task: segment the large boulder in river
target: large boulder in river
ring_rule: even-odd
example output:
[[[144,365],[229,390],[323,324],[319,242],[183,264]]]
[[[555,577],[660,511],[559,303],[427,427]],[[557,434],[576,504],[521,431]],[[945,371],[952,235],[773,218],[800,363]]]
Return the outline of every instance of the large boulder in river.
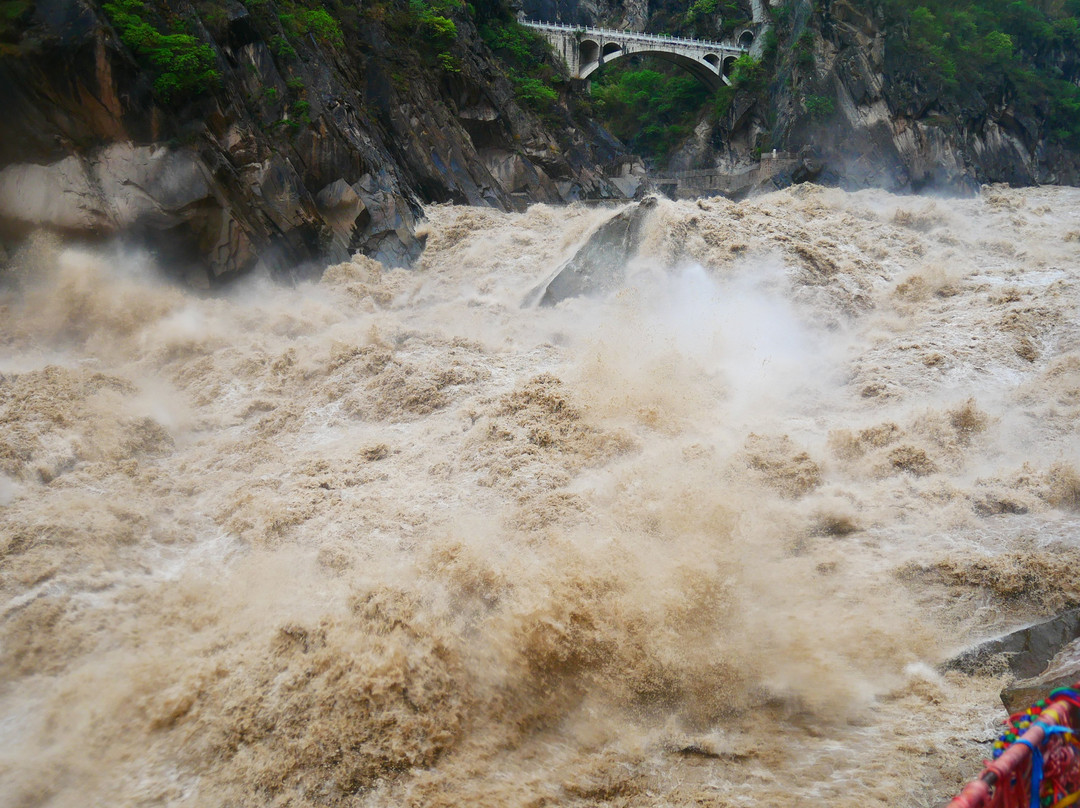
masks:
[[[1036,677],[1018,680],[1005,687],[1000,694],[1003,703],[1010,713],[1024,710],[1034,702],[1047,697],[1051,691],[1057,688],[1071,686],[1080,680],[1080,638],[1065,646],[1051,661],[1044,672]]]
[[[609,293],[620,287],[624,281],[628,264],[637,253],[643,237],[645,221],[657,204],[657,197],[648,197],[640,202],[630,205],[599,227],[581,248],[548,279],[533,290],[526,298],[525,305],[552,306],[568,298]]]
[[[423,250],[423,243],[415,234],[416,219],[407,200],[402,196],[383,189],[372,175],[366,173],[352,187],[364,208],[364,228],[355,230],[351,247],[390,267],[406,267],[412,264]]]
[[[1080,609],[1072,609],[1054,618],[1021,628],[995,638],[989,639],[962,651],[944,664],[943,668],[975,674],[998,668],[999,663],[1004,663],[1013,675],[1022,679],[1038,676],[1044,671],[1051,660],[1067,645],[1080,636]]]
[[[1010,712],[1021,710],[1040,698],[1044,698],[1055,688],[1070,685],[1080,680],[1080,609],[1072,609],[1055,617],[982,642],[955,655],[942,667],[971,674],[1000,671],[1004,665],[1015,678],[1013,682],[1001,691],[1002,701]]]

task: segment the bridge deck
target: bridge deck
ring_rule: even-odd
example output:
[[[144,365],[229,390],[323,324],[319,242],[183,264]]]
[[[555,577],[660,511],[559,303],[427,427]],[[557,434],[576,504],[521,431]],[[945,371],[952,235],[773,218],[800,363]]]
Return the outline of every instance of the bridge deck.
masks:
[[[712,51],[730,51],[747,52],[749,48],[730,42],[726,43],[713,41],[683,38],[674,36],[647,34],[558,23],[523,20],[520,24],[531,28],[556,32],[581,32],[583,37],[594,36],[610,39],[618,39],[636,43],[691,47]]]

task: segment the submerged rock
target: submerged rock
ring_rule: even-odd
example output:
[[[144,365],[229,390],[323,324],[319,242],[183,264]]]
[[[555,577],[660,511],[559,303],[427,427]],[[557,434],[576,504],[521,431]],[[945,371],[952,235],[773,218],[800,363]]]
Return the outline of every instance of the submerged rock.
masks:
[[[627,264],[636,254],[641,242],[644,222],[657,203],[656,197],[650,197],[629,206],[600,226],[582,247],[547,280],[528,295],[524,305],[553,306],[563,300],[573,297],[610,292],[619,287],[625,278]]]

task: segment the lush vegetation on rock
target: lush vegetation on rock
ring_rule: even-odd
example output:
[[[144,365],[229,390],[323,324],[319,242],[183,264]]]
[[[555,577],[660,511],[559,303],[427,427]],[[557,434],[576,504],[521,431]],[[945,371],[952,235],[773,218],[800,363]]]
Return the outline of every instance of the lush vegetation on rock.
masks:
[[[455,73],[460,71],[459,61],[450,49],[458,37],[458,28],[451,16],[464,10],[464,3],[460,0],[409,0],[406,13],[396,21],[398,29],[411,28],[417,40],[422,43],[425,51],[434,57],[434,64],[447,72]]]
[[[707,39],[720,39],[739,27],[748,24],[752,17],[750,0],[653,0],[649,4],[651,13],[646,28],[649,33],[669,34]]]
[[[1080,75],[1080,0],[923,0],[917,5],[899,0],[884,0],[882,7],[888,20],[886,45],[887,67],[893,75],[909,75],[915,79],[898,94],[898,101],[917,114],[930,105],[937,105],[943,112],[968,117],[980,115],[987,107],[1009,105],[1021,116],[1045,122],[1050,137],[1080,149],[1080,87],[1075,83]]]
[[[545,39],[532,30],[520,25],[507,14],[491,16],[479,25],[480,35],[489,48],[508,65],[507,74],[514,83],[518,100],[542,115],[551,113],[560,96],[556,88],[563,81],[553,66],[553,56],[549,45]]]
[[[598,116],[605,126],[637,153],[652,159],[663,159],[690,134],[699,114],[711,95],[707,88],[684,71],[643,60],[640,67],[627,59],[605,68],[593,89],[594,105]]]
[[[183,30],[183,20],[173,20],[175,30],[170,33],[162,33],[149,19],[151,12],[141,0],[116,0],[103,6],[123,42],[141,58],[147,62],[154,73],[154,90],[166,101],[182,96],[197,94],[219,85],[221,80],[213,48]]]
[[[309,34],[315,39],[326,45],[340,47],[344,46],[344,37],[339,23],[326,8],[307,8],[290,3],[282,4],[282,12],[277,16],[283,28],[292,36],[301,36]]]

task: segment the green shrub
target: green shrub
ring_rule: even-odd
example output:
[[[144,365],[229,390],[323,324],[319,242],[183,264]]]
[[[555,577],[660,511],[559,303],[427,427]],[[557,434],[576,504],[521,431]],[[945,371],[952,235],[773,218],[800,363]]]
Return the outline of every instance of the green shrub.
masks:
[[[481,37],[490,49],[509,61],[517,70],[528,71],[545,61],[550,51],[547,41],[533,31],[513,22],[496,20],[483,24],[479,29]]]
[[[773,28],[769,28],[764,35],[764,43],[762,51],[762,61],[770,63],[774,61],[777,55],[779,48],[779,36]]]
[[[737,0],[695,0],[688,9],[680,25],[677,17],[672,20],[677,30],[686,25],[693,29],[693,33],[700,36],[708,36],[713,30],[709,24],[712,17],[719,14],[723,22],[723,29],[726,34],[745,21],[745,13],[740,9]]]
[[[812,118],[817,119],[825,118],[831,115],[835,110],[835,105],[832,97],[817,95],[807,95],[803,100],[804,106],[806,110]]]
[[[438,54],[437,58],[441,69],[448,73],[461,73],[461,63],[454,55],[445,52]]]
[[[460,72],[460,61],[450,53],[449,49],[458,38],[458,28],[451,15],[464,9],[464,0],[410,0],[405,11],[394,15],[392,27],[402,36],[408,36],[428,65],[438,67],[447,72]]]
[[[216,2],[202,2],[197,7],[198,14],[214,37],[221,37],[226,34],[228,25],[228,15],[225,9]]]
[[[794,13],[794,4],[786,1],[772,11],[775,24],[782,30],[787,31],[790,29]]]
[[[155,92],[166,101],[199,94],[220,86],[221,75],[217,68],[214,50],[191,35],[182,33],[163,34],[143,18],[147,11],[142,0],[118,0],[103,6],[123,43],[149,64],[156,74],[154,85]]]
[[[344,44],[344,37],[339,24],[323,7],[315,9],[303,9],[298,11],[296,17],[298,33],[314,35],[315,39],[325,44],[341,48]]]
[[[297,53],[295,49],[283,35],[276,35],[270,38],[268,45],[271,51],[280,58],[287,59],[291,59],[296,57]]]
[[[812,32],[808,30],[802,33],[798,38],[794,51],[795,59],[796,64],[805,69],[812,69],[815,63],[814,50],[814,37]]]
[[[719,121],[730,111],[735,95],[735,91],[733,87],[723,86],[716,92],[713,102],[713,116],[715,120]]]
[[[1011,58],[1013,54],[1013,43],[1011,37],[1004,33],[999,31],[990,31],[983,39],[983,46],[986,58],[991,62],[1004,62]]]
[[[686,14],[686,23],[693,24],[698,18],[716,13],[719,4],[719,0],[696,0],[688,10]]]
[[[1048,84],[1050,113],[1047,122],[1048,130],[1052,139],[1076,149],[1080,149],[1080,88],[1068,81],[1056,80]]]
[[[445,48],[457,38],[457,26],[450,17],[452,13],[461,9],[463,4],[457,0],[409,0],[409,13],[417,29],[430,43]]]
[[[271,50],[281,58],[295,58],[297,52],[289,40],[298,37],[308,37],[322,45],[332,47],[344,47],[345,40],[339,21],[322,5],[312,8],[299,4],[293,0],[279,0],[276,20],[285,34],[274,35],[270,41]],[[245,0],[249,7],[262,8],[265,0]],[[265,23],[270,18],[264,13],[262,17]]]
[[[312,122],[310,115],[310,103],[305,100],[298,100],[291,105],[292,119],[297,120],[309,126]]]
[[[18,32],[23,25],[33,7],[33,3],[28,0],[1,0],[0,5],[0,40],[6,40],[13,41],[17,36]]]
[[[730,76],[731,84],[737,89],[757,92],[764,88],[767,77],[765,68],[761,61],[747,54],[743,54],[734,63]]]
[[[531,109],[543,114],[553,113],[559,94],[552,85],[558,82],[559,78],[551,64],[552,60],[551,47],[543,37],[512,20],[493,18],[480,25],[479,32],[486,45],[508,65],[507,73],[514,83],[518,99]]]
[[[424,31],[427,37],[433,44],[446,46],[452,43],[457,37],[457,28],[455,23],[449,18],[437,15],[431,15],[425,19],[423,26]]]
[[[515,90],[517,98],[535,111],[543,113],[549,111],[558,99],[558,93],[538,79],[527,77],[515,79]]]

